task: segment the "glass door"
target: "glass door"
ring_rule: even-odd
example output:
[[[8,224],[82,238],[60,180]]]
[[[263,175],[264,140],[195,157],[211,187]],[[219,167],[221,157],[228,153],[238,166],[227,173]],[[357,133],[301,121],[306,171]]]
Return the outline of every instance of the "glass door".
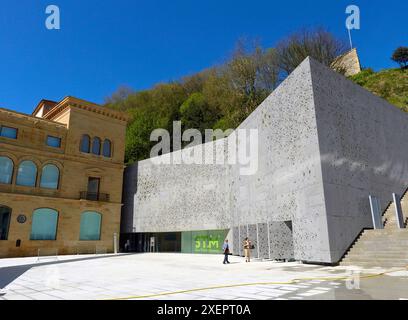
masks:
[[[88,189],[87,191],[88,195],[88,199],[91,200],[97,201],[99,197],[100,179],[101,178],[89,177],[88,180]]]

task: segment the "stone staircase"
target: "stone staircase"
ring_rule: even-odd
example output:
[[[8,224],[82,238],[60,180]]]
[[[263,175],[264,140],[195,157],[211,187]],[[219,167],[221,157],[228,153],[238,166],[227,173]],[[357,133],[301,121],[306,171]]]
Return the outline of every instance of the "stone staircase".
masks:
[[[343,266],[348,266],[352,265],[364,267],[381,267],[385,268],[396,267],[404,267],[408,266],[408,229],[399,229],[397,225],[397,221],[395,213],[395,203],[390,203],[383,215],[384,229],[376,230],[364,230],[339,264]],[[407,191],[401,199],[401,205],[404,218],[405,226],[407,226],[408,218],[408,194]]]
[[[383,215],[384,229],[398,229],[397,220],[395,212],[395,204],[392,202],[386,209],[384,214]],[[405,226],[407,226],[408,218],[408,194],[406,193],[405,193],[401,200],[401,206],[403,214],[405,219],[404,224],[405,222]]]

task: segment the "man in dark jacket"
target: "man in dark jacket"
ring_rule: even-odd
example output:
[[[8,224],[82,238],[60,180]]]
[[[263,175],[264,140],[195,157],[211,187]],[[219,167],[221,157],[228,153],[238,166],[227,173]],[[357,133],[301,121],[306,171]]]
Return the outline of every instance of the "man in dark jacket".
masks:
[[[223,264],[229,264],[230,262],[228,261],[228,257],[230,253],[229,246],[227,238],[224,242],[223,246],[222,250],[223,248],[224,256],[224,260]]]

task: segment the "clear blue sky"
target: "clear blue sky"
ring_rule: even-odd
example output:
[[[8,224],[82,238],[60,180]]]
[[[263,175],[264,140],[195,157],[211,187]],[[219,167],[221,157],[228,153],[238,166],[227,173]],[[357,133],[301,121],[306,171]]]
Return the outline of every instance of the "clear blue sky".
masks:
[[[41,98],[57,100],[69,95],[100,103],[121,85],[127,85],[135,89],[146,89],[159,82],[177,79],[223,61],[228,58],[238,38],[243,36],[259,38],[264,47],[271,47],[282,37],[303,27],[320,25],[325,26],[336,35],[347,38],[345,26],[345,7],[350,4],[360,5],[361,13],[361,30],[353,32],[354,45],[358,48],[362,64],[378,69],[396,66],[390,59],[393,50],[399,45],[408,45],[408,0],[334,0],[291,0],[287,1],[255,0],[250,1],[236,0],[81,0],[0,0],[0,107],[30,113]],[[46,30],[45,25],[45,7],[51,4],[58,5],[61,11],[61,30]]]

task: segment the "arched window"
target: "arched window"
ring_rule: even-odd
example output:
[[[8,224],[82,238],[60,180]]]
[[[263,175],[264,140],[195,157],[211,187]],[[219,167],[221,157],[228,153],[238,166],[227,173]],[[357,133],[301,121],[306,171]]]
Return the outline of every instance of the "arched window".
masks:
[[[101,139],[97,137],[95,137],[93,138],[92,147],[92,153],[96,155],[100,155],[101,147]]]
[[[88,153],[90,152],[90,137],[87,135],[83,135],[81,139],[80,150],[81,152]]]
[[[18,185],[31,187],[35,187],[36,183],[37,172],[37,168],[33,161],[24,161],[22,162],[21,162],[18,169],[17,176],[16,184]]]
[[[42,172],[41,178],[40,185],[41,188],[54,189],[58,189],[59,177],[60,173],[58,167],[52,164],[48,164],[43,167]]]
[[[109,158],[111,157],[111,141],[107,139],[105,139],[103,145],[103,156]]]
[[[58,217],[58,213],[56,210],[47,208],[40,208],[33,211],[32,219],[31,240],[56,240],[56,236]]]
[[[7,157],[0,157],[0,183],[5,184],[10,184],[12,180],[13,170],[14,165],[13,164],[12,160]]]
[[[87,211],[82,213],[81,217],[80,226],[80,240],[90,241],[94,240],[100,240],[101,220],[101,214],[97,212],[89,211]]]
[[[10,223],[11,213],[11,209],[8,207],[4,206],[0,206],[0,240],[7,240],[8,238],[8,232]]]

